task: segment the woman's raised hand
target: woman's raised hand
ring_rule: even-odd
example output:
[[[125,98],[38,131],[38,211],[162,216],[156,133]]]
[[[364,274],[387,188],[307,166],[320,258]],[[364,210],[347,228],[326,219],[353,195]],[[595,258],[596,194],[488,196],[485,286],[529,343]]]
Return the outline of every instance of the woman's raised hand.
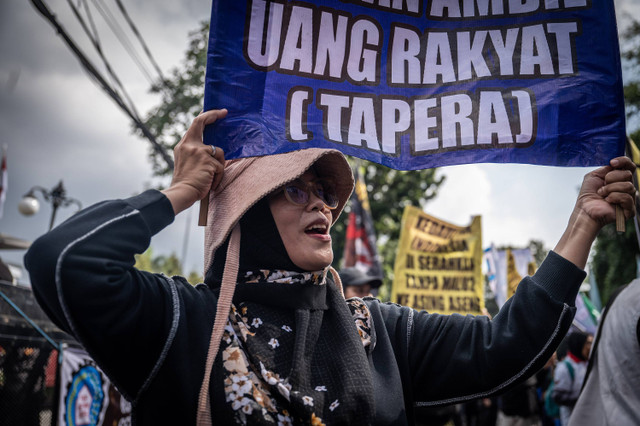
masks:
[[[174,149],[174,168],[172,180],[170,187],[162,191],[170,201],[176,214],[186,209],[209,194],[210,190],[216,188],[222,178],[224,169],[224,152],[219,148],[203,144],[203,133],[205,126],[225,117],[227,113],[226,109],[212,110],[200,113],[194,120],[181,140]]]
[[[614,221],[616,216],[615,210],[618,205],[623,211],[625,218],[629,218],[635,215],[635,189],[632,182],[632,177],[636,167],[628,157],[618,157],[610,160],[610,165],[602,167],[587,174],[584,179],[577,201],[565,232],[554,251],[571,261],[581,268],[585,267],[591,245],[600,229],[605,225]]]
[[[619,157],[611,160],[610,165],[598,169],[586,175],[576,205],[592,219],[602,226],[615,220],[615,206],[619,206],[623,211],[626,219],[634,216],[635,212],[635,189],[632,182],[632,177],[636,167],[629,157]]]

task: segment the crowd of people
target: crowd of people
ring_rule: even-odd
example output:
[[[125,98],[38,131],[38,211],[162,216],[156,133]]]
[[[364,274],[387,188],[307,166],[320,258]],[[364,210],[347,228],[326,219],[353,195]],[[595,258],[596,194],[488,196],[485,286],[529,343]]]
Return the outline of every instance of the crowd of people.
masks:
[[[570,328],[590,248],[601,227],[615,220],[617,205],[628,219],[634,215],[635,190],[630,178],[635,165],[623,156],[586,175],[564,234],[533,276],[524,278],[496,316],[437,315],[381,301],[366,295],[380,283],[344,270],[342,276],[330,266],[333,260],[330,231],[353,191],[353,175],[346,159],[338,150],[314,149],[226,161],[222,149],[202,144],[203,127],[225,117],[226,109],[200,113],[174,150],[175,168],[171,185],[163,191],[151,190],[130,198],[103,202],[85,209],[34,242],[25,257],[35,296],[45,311],[58,326],[77,338],[132,405],[134,424],[372,424],[389,425],[422,424],[443,408],[464,404],[469,411],[490,408],[502,424],[520,424],[515,409],[536,397],[534,375],[543,369]],[[134,255],[147,249],[152,236],[171,223],[176,215],[207,196],[210,204],[205,232],[205,282],[194,286],[182,278],[150,273],[134,269]],[[572,333],[568,338],[568,360],[556,363],[553,381],[562,412],[570,412],[586,371],[585,339]],[[603,342],[585,388],[595,400],[606,378],[601,361],[609,356]],[[583,409],[579,398],[571,418]],[[601,404],[608,409],[612,403],[608,398]]]

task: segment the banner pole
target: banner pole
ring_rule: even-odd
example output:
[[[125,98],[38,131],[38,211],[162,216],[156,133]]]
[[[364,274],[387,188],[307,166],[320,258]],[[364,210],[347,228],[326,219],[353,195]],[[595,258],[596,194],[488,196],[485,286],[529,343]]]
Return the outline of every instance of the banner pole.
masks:
[[[207,224],[207,220],[209,204],[209,194],[207,194],[207,196],[200,201],[199,218],[198,225],[201,226],[206,226]]]
[[[625,233],[626,229],[625,219],[623,209],[618,205],[615,206],[616,216],[616,229],[619,234],[621,234]]]
[[[634,226],[636,233],[637,240],[640,248],[640,231],[639,227],[640,221],[640,201],[638,198],[639,179],[638,179],[640,167],[640,159],[637,154],[638,150],[636,145],[634,141],[629,137],[627,137],[626,150],[626,154],[634,163],[638,169],[633,173],[633,183],[636,189],[636,197],[634,201],[636,208],[636,214],[634,218]]]

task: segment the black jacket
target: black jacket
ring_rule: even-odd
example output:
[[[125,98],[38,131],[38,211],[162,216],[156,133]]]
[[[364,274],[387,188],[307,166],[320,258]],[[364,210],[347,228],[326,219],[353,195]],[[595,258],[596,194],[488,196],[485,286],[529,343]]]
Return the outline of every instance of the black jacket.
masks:
[[[195,422],[197,402],[217,301],[215,294],[205,285],[192,286],[184,279],[139,271],[134,268],[134,254],[143,252],[149,245],[152,236],[173,221],[174,215],[168,199],[158,191],[150,190],[136,197],[100,203],[80,212],[35,242],[24,258],[37,300],[55,323],[78,339],[134,407],[134,422],[138,424],[191,424]],[[430,314],[369,298],[365,299],[373,317],[375,338],[369,357],[374,383],[376,424],[411,424],[414,419],[414,408],[455,403],[498,393],[524,380],[543,366],[567,331],[575,311],[573,304],[584,272],[552,251],[536,274],[522,280],[515,295],[491,322],[485,317]],[[216,406],[212,417],[216,420]]]

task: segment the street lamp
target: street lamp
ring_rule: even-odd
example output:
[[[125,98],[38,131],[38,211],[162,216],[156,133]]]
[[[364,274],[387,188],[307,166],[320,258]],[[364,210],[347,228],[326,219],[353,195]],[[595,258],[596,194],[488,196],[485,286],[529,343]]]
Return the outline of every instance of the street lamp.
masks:
[[[53,227],[57,210],[60,207],[66,207],[72,204],[76,204],[79,211],[82,207],[81,203],[77,199],[66,197],[66,191],[61,180],[53,189],[47,190],[39,186],[32,187],[19,203],[18,208],[21,213],[26,216],[30,216],[36,213],[39,209],[39,203],[35,195],[36,191],[41,194],[45,201],[52,203],[52,211],[49,228],[50,231]]]

